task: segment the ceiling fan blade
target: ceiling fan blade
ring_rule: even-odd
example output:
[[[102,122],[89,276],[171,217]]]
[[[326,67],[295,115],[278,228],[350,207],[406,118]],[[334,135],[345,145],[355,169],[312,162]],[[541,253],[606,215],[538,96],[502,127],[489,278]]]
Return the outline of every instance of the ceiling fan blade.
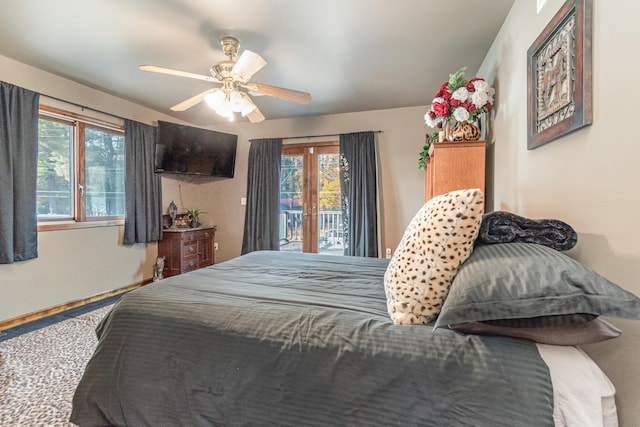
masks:
[[[210,92],[215,89],[209,89],[196,95],[169,108],[173,111],[184,111],[194,106],[203,101],[205,96]]]
[[[252,123],[257,123],[262,121],[266,119],[265,118],[264,116],[257,107],[249,95],[244,92],[240,92],[243,98],[248,101],[255,108],[245,115],[250,121]]]
[[[300,103],[307,104],[311,101],[311,95],[308,93],[295,90],[282,88],[258,83],[252,83],[242,86],[249,91],[258,95],[265,95]]]
[[[244,50],[243,52],[236,62],[232,70],[232,74],[236,74],[241,77],[241,81],[245,82],[249,80],[253,75],[267,64],[267,61],[258,54],[248,50]]]
[[[140,70],[166,74],[171,75],[190,78],[202,80],[212,82],[219,82],[219,80],[211,76],[202,75],[183,71],[167,68],[151,65],[140,65],[139,68]]]
[[[257,107],[246,116],[249,120],[252,123],[256,123],[261,122],[266,119],[265,118],[264,116]]]

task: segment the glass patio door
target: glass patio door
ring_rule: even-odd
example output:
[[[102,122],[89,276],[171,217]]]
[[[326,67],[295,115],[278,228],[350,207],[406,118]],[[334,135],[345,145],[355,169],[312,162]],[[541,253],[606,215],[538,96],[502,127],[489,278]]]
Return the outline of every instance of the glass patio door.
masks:
[[[341,197],[339,175],[339,146],[335,143],[311,146],[286,146],[282,149],[280,184],[280,251],[309,252],[336,255],[343,255],[344,247],[342,227]]]

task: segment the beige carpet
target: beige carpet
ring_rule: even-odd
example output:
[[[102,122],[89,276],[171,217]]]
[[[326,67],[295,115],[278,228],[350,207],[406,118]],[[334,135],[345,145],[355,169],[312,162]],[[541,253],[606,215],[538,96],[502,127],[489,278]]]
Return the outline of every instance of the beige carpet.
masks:
[[[75,426],[68,421],[71,411],[72,396],[86,365],[96,346],[95,327],[113,305],[109,305],[78,316],[23,334],[0,343],[0,426],[6,427],[23,426]]]

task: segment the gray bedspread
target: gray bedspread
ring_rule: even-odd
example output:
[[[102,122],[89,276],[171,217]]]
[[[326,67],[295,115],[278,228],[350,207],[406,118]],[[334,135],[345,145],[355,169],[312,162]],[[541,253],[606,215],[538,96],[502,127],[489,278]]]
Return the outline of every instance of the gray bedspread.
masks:
[[[552,426],[553,397],[548,369],[532,342],[509,338],[466,335],[425,325],[395,326],[388,317],[382,280],[387,260],[263,251],[255,252],[217,265],[166,279],[126,294],[98,327],[99,343],[75,392],[71,421],[81,426],[127,425],[132,426],[390,426]]]

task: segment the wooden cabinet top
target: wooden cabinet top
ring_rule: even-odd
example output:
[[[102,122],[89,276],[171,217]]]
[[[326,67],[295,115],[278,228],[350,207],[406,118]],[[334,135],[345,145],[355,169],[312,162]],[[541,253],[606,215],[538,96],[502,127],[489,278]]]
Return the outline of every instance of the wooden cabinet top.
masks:
[[[217,226],[199,226],[201,227],[191,228],[177,228],[179,227],[171,228],[167,228],[163,229],[163,233],[181,233],[199,231],[207,230],[211,230],[215,231],[217,228]]]

